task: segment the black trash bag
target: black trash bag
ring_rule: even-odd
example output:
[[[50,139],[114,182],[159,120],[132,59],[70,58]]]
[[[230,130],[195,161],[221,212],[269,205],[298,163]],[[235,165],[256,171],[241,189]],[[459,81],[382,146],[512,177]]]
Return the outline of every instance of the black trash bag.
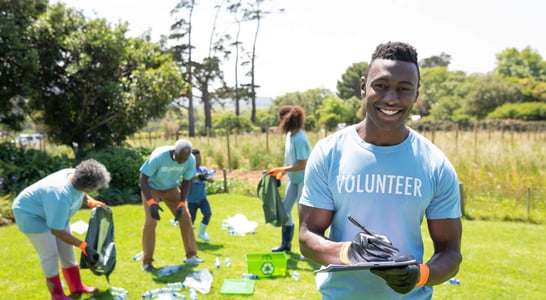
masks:
[[[282,199],[278,190],[279,185],[279,181],[274,176],[270,176],[268,172],[264,172],[262,177],[258,184],[257,189],[257,194],[259,198],[263,201],[263,209],[266,223],[270,223],[274,226],[279,227],[285,224],[288,219],[288,215],[284,208]]]
[[[81,254],[80,265],[80,269],[90,269],[95,275],[100,276],[104,275],[109,283],[109,276],[114,270],[116,262],[116,249],[114,241],[114,223],[111,209],[98,206],[92,209],[88,228],[85,240],[89,246],[93,247],[99,253],[100,257],[96,263],[92,264],[85,255]]]

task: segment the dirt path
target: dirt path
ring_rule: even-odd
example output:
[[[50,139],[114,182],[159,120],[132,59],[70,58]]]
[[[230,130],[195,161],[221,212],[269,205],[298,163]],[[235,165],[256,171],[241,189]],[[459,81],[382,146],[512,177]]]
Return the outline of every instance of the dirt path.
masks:
[[[226,170],[226,175],[228,179],[235,179],[243,182],[247,182],[253,184],[253,185],[257,185],[261,178],[263,174],[263,171],[248,170],[236,169],[238,170],[234,170],[230,171]]]

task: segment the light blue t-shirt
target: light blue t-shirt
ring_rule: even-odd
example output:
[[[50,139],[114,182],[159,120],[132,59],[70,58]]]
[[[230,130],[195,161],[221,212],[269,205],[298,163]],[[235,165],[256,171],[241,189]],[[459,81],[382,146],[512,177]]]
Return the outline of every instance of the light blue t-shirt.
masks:
[[[454,168],[443,153],[428,140],[411,129],[409,135],[402,143],[392,146],[378,146],[367,143],[361,139],[354,124],[318,142],[310,155],[306,169],[304,187],[299,204],[334,211],[328,238],[334,241],[352,241],[361,230],[349,222],[347,218],[350,214],[370,231],[386,235],[399,250],[402,255],[410,254],[422,263],[424,249],[420,226],[425,215],[428,219],[461,218],[458,180]],[[367,271],[345,271],[343,272],[318,273],[316,280],[317,286],[326,299],[430,299],[432,295],[432,287],[417,287],[405,295],[398,294],[388,287],[383,279]]]
[[[154,189],[164,191],[176,187],[180,185],[181,177],[185,180],[190,180],[196,173],[195,162],[195,158],[192,153],[185,162],[180,164],[171,158],[170,151],[174,148],[171,146],[161,146],[153,150],[150,156],[143,164],[140,168],[140,172],[148,176],[148,184]]]
[[[307,160],[310,154],[311,150],[308,139],[304,131],[300,129],[292,136],[289,131],[286,136],[285,149],[285,166],[290,166],[295,165],[298,161],[303,160]],[[286,172],[291,182],[296,183],[301,183],[304,179],[304,170],[297,171],[292,171]]]
[[[68,179],[69,175],[74,173],[74,169],[70,168],[55,172],[29,186],[19,193],[12,206],[13,212],[19,229],[24,233],[41,233],[49,231],[50,229],[63,230],[69,223],[70,219],[81,207],[85,193],[75,189]]]
[[[192,180],[190,190],[187,199],[188,203],[198,203],[202,200],[207,198],[206,191],[206,181],[201,180],[198,178]],[[197,170],[197,173],[200,174],[207,173],[208,169],[204,166],[200,166]]]

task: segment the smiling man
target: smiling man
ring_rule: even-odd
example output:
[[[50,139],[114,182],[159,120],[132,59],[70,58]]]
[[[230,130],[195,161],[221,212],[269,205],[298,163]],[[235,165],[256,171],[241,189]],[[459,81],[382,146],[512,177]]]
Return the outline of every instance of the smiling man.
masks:
[[[453,167],[443,152],[425,138],[405,125],[419,94],[420,77],[416,50],[406,43],[390,42],[377,46],[365,76],[361,82],[361,93],[366,105],[366,117],[362,122],[345,128],[318,142],[308,158],[303,191],[299,203],[300,230],[299,235],[301,252],[305,257],[323,265],[353,265],[370,262],[405,263],[391,268],[349,269],[338,272],[318,272],[316,278],[317,287],[325,299],[432,299],[432,286],[446,281],[457,273],[462,259],[460,248],[462,232],[458,179]],[[432,257],[425,261],[421,224],[426,217],[429,234],[434,246]],[[364,226],[355,226],[359,222]]]

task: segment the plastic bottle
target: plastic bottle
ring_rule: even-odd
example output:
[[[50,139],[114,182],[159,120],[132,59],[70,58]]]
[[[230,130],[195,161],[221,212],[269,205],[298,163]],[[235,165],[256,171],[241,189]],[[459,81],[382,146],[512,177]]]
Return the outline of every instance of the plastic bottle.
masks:
[[[190,288],[189,292],[189,296],[190,300],[198,300],[198,297],[197,292],[194,288]]]
[[[142,296],[143,299],[151,299],[157,296],[162,293],[161,292],[160,289],[156,289],[152,290],[149,290],[143,293]]]
[[[215,266],[216,268],[220,268],[221,267],[219,258],[217,256],[215,259]]]
[[[122,288],[118,287],[113,287],[113,285],[110,289],[110,294],[115,295],[113,294],[119,295],[124,294],[128,294],[128,291]]]
[[[126,300],[128,295],[128,291],[122,288],[116,287],[111,287],[110,289],[110,293],[113,297],[114,300]]]
[[[213,177],[216,173],[216,170],[214,169],[210,171],[205,175],[205,179],[208,180]]]
[[[165,293],[161,294],[154,299],[158,300],[185,300],[186,298],[185,296],[175,292],[171,292],[173,293]]]
[[[300,279],[300,276],[298,271],[293,271],[292,274],[292,278],[297,281]]]
[[[172,266],[167,266],[162,268],[158,271],[158,275],[159,277],[163,277],[168,276],[181,270],[182,270],[183,267],[180,265],[170,265]]]
[[[259,279],[259,276],[251,273],[243,273],[242,275],[242,279],[252,280],[256,280]]]
[[[168,296],[173,294],[173,292],[169,289],[171,288],[156,288],[158,289],[149,290],[142,294],[142,298],[152,299],[161,295],[166,295]]]
[[[230,258],[225,258],[224,263],[225,267],[230,267],[231,265],[231,263]]]
[[[141,251],[137,253],[133,256],[132,260],[133,258],[133,261],[137,261],[141,260],[143,255],[143,251]]]
[[[185,287],[185,285],[181,282],[175,282],[171,283],[167,283],[167,288],[174,292],[183,290]]]

